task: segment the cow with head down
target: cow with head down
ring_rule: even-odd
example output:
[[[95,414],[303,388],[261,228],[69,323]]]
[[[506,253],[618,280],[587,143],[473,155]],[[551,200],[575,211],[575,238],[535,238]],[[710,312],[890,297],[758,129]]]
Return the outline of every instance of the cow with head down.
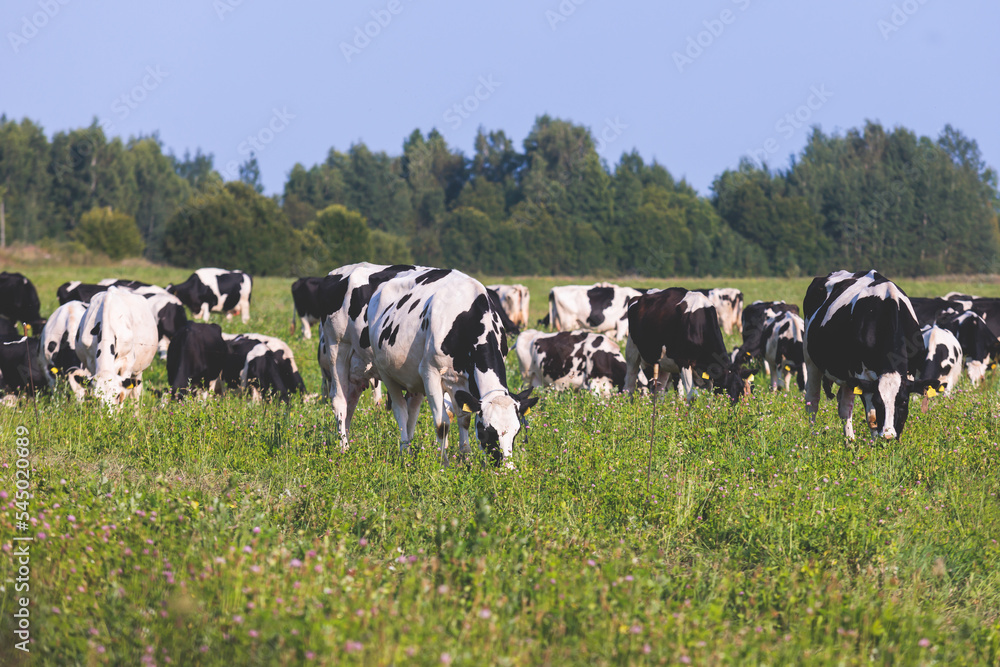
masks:
[[[726,349],[715,308],[704,294],[675,287],[649,293],[634,300],[628,308],[628,336],[626,348],[627,371],[624,390],[629,393],[635,392],[640,369],[649,377],[655,377],[654,370],[656,366],[665,373],[659,382],[666,383],[665,374],[680,373],[681,391],[686,398],[692,398],[695,393],[696,373],[718,392],[725,392],[733,402],[749,394],[751,377],[749,371],[732,362]]]
[[[110,287],[107,291],[94,295],[78,328],[76,354],[92,377],[91,385],[96,395],[111,407],[121,406],[130,396],[139,401],[142,391],[142,373],[152,362],[157,353],[158,339],[157,324],[144,298],[124,288]]]
[[[650,290],[628,288],[604,282],[590,286],[578,285],[556,286],[551,289],[549,295],[549,324],[557,331],[589,330],[611,336],[617,340],[624,340],[628,332],[627,308],[631,301]]]
[[[806,324],[803,352],[807,369],[806,410],[813,421],[818,408],[822,380],[826,378],[841,385],[838,391],[838,412],[844,424],[844,434],[849,441],[854,439],[852,417],[855,395],[862,396],[868,425],[874,438],[891,439],[900,437],[907,419],[910,393],[922,393],[937,384],[935,379],[914,379],[928,357],[923,335],[908,297],[896,284],[873,270],[855,273],[840,271],[815,278],[807,290],[803,308]]]
[[[460,454],[470,452],[468,431],[470,414],[476,414],[476,429],[480,445],[495,464],[510,466],[514,440],[521,427],[521,418],[538,399],[529,397],[531,390],[513,395],[508,389],[504,361],[508,350],[501,320],[483,285],[462,272],[440,269],[428,269],[387,280],[376,289],[368,306],[368,335],[376,374],[385,383],[401,433],[401,451],[406,452],[412,439],[423,395],[427,397],[431,407],[442,463],[448,465],[447,443],[450,421],[446,408],[445,395],[462,411],[459,418]]]
[[[545,333],[530,329],[519,334],[515,346],[515,351],[521,367],[524,384],[533,387],[552,387],[556,389],[582,389],[591,391],[600,396],[607,396],[614,392],[623,390],[626,372],[626,364],[618,344],[603,335],[585,331]]]

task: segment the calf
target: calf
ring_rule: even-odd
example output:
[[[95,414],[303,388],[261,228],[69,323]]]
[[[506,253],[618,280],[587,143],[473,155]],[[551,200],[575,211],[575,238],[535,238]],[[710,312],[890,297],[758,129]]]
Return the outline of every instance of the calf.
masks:
[[[937,322],[938,326],[951,332],[959,342],[968,376],[973,385],[977,385],[985,376],[987,369],[995,366],[995,362],[991,362],[991,357],[995,360],[1000,354],[1000,343],[983,319],[973,311],[969,310],[958,314],[953,313],[942,316]]]
[[[927,325],[922,328],[924,345],[927,351],[922,370],[919,375],[920,379],[930,383],[945,394],[949,394],[956,385],[961,374],[962,366],[962,348],[957,338],[949,331],[935,325]]]
[[[770,369],[771,388],[776,391],[780,385],[783,389],[790,389],[792,372],[797,373],[797,383],[800,390],[805,388],[808,373],[804,365],[803,348],[804,321],[796,313],[785,311],[767,320],[764,327],[763,337],[765,341],[765,360]]]
[[[21,322],[31,328],[40,330],[44,325],[45,321],[40,315],[40,303],[36,288],[28,278],[19,273],[9,273],[5,271],[0,273],[0,315],[8,318],[13,322]]]
[[[393,278],[380,285],[370,299],[368,319],[374,369],[386,386],[401,433],[401,451],[405,452],[412,440],[422,397],[426,395],[431,406],[442,463],[448,465],[447,442],[450,421],[445,406],[445,394],[466,413],[477,415],[476,424],[479,444],[496,465],[512,466],[513,442],[520,428],[521,417],[538,399],[529,397],[531,389],[514,396],[508,391],[504,362],[507,346],[500,318],[481,283],[458,271],[430,269]],[[468,414],[459,419],[460,453],[469,453]]]
[[[707,296],[717,312],[721,326],[725,334],[731,334],[734,328],[738,331],[742,331],[742,317],[744,298],[743,292],[735,288],[715,288],[694,290]]]
[[[528,288],[521,284],[506,285],[502,284],[488,285],[486,289],[495,291],[499,298],[502,307],[515,326],[526,327],[529,323],[528,318],[530,294]]]
[[[572,285],[552,287],[549,294],[549,322],[556,331],[569,331],[583,329],[611,335],[617,340],[622,340],[627,336],[628,328],[627,310],[630,300],[642,295],[649,290],[640,290],[614,285],[610,283],[599,283],[592,286]]]
[[[525,384],[533,388],[551,386],[557,389],[569,388],[590,390],[601,396],[623,391],[627,365],[617,343],[600,334],[585,332],[560,332],[547,334],[534,330],[526,330],[519,335],[515,347]]]
[[[76,352],[87,371],[93,376],[92,385],[97,396],[110,406],[114,407],[122,404],[130,397],[140,400],[142,389],[142,374],[156,356],[158,337],[156,323],[144,299],[124,288],[110,287],[107,291],[94,296],[78,329]]]
[[[667,373],[680,373],[681,389],[686,398],[695,396],[695,370],[719,391],[725,391],[733,402],[749,393],[749,372],[732,363],[724,343],[715,308],[705,295],[682,288],[670,288],[642,296],[632,302],[628,310],[629,331],[626,348],[627,371],[624,390],[630,394],[636,389],[640,368],[644,369],[647,377],[653,377],[653,367],[657,366]]]
[[[175,296],[194,313],[207,323],[211,312],[226,312],[227,321],[235,313],[239,313],[244,324],[248,324],[250,317],[249,311],[252,283],[252,278],[248,274],[241,271],[232,271],[215,268],[203,268],[196,271],[184,282],[178,285],[168,285],[166,290]]]
[[[914,380],[913,375],[924,364],[927,352],[917,319],[907,296],[896,284],[874,271],[853,273],[840,271],[814,279],[807,291],[804,303],[806,327],[803,352],[807,370],[806,409],[812,421],[818,409],[821,383],[824,377],[841,385],[838,391],[838,412],[844,424],[845,438],[853,441],[854,433],[851,419],[856,392],[862,396],[872,437],[888,439],[900,437],[908,415],[909,397],[912,392],[921,393],[934,383],[929,380]]]

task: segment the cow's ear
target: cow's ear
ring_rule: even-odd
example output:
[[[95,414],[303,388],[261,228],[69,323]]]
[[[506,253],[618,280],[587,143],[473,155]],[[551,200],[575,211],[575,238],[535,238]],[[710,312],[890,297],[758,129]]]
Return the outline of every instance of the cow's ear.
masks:
[[[471,413],[478,413],[481,407],[480,401],[474,397],[469,392],[462,390],[460,390],[455,393],[455,398],[458,405],[462,412]]]
[[[909,383],[911,393],[927,394],[928,396],[933,397],[938,392],[943,391],[943,385],[935,378],[931,378],[929,379],[916,380]]]
[[[124,389],[131,389],[136,386],[135,381],[130,378],[123,380],[121,384]]]
[[[529,413],[531,408],[537,404],[539,400],[539,397],[530,397],[532,390],[533,389],[530,387],[518,394],[513,395],[513,397],[518,403],[518,412],[526,417]]]

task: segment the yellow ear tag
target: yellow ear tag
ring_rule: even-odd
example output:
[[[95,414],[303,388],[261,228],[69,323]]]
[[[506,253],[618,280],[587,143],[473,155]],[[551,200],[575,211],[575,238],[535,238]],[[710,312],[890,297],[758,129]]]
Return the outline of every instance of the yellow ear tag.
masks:
[[[862,395],[863,393],[861,389],[861,388],[856,386],[855,388],[854,386],[853,393],[856,395]]]
[[[467,413],[472,413],[473,411],[466,402],[462,407],[463,411]]]
[[[756,377],[752,374],[747,377],[747,382],[753,383],[752,382],[754,381],[754,377]]]
[[[936,396],[938,392],[932,387],[928,387],[926,392],[925,394],[928,398],[932,398]]]
[[[530,406],[529,408],[525,409],[524,413],[523,411],[523,416],[527,416],[530,414],[531,410]]]
[[[990,368],[991,370],[995,368],[996,368],[997,364],[996,363],[992,363],[990,366]]]
[[[703,378],[701,379],[709,379],[710,376],[706,373],[708,372],[703,372],[701,377]]]

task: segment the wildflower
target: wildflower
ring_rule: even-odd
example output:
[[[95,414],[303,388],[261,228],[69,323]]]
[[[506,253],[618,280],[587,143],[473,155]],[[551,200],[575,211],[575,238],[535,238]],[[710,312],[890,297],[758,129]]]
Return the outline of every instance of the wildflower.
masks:
[[[490,609],[486,608],[483,608],[479,613],[480,618],[484,619],[488,619],[492,616]]]
[[[930,640],[926,638],[921,638],[918,642],[918,646],[926,648],[931,644]]]

